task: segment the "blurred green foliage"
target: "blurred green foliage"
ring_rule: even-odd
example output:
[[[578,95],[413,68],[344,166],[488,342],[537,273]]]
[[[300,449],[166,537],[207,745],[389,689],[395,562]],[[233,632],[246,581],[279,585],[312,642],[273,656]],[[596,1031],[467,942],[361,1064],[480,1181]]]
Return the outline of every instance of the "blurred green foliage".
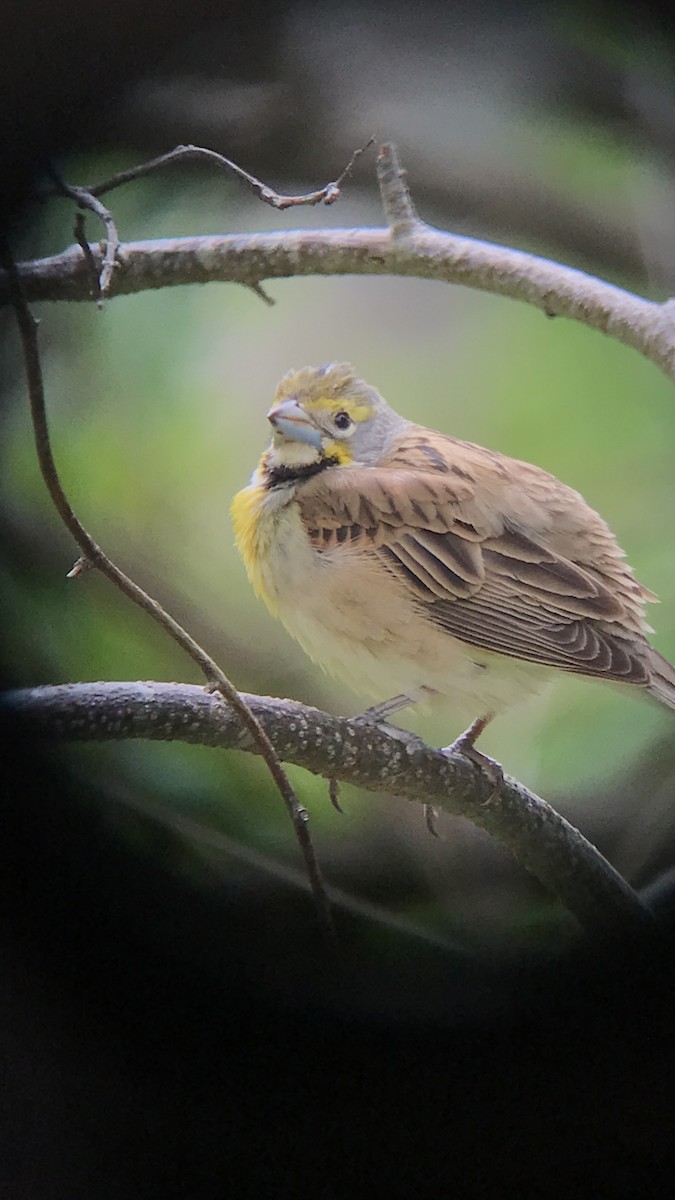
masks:
[[[40,338],[54,450],[64,486],[78,514],[107,552],[193,632],[242,689],[287,695],[340,712],[358,712],[361,701],[321,674],[252,596],[233,544],[228,509],[232,494],[245,483],[268,437],[265,416],[277,380],[289,367],[346,358],[403,413],[424,423],[539,464],[578,489],[609,520],[639,577],[664,603],[652,611],[658,649],[675,657],[675,565],[673,529],[675,414],[671,384],[633,351],[571,322],[548,319],[524,305],[450,286],[410,279],[296,279],[268,285],[275,308],[237,285],[180,288],[113,300],[100,314],[93,305],[42,305]],[[76,555],[48,500],[36,468],[20,362],[13,337],[4,344],[10,383],[0,454],[2,500],[13,543],[1,583],[14,676],[20,684],[103,678],[197,679],[194,668],[153,623],[92,572],[72,582],[64,578]],[[461,822],[440,821],[445,841],[431,842],[417,808],[345,789],[343,818],[329,806],[324,782],[292,770],[332,879],[347,878],[372,894],[383,888],[383,863],[404,863],[409,890],[386,901],[437,922],[473,919],[479,928],[522,922],[525,940],[535,936],[538,892],[503,905],[503,886],[513,886],[506,856]],[[483,741],[511,772],[554,802],[590,835],[626,820],[626,807],[606,805],[607,794],[651,744],[671,731],[673,716],[636,696],[585,681],[561,678],[541,702],[499,719]],[[284,810],[258,760],[185,746],[138,744],[67,748],[71,761],[112,796],[116,788],[154,798],[293,864],[297,857]],[[308,226],[381,223],[371,163],[361,164],[358,178],[335,208],[277,214],[246,198],[241,189],[203,173],[174,174],[129,186],[109,198],[123,238]],[[568,189],[639,188],[641,166],[617,145],[600,146],[568,126],[551,149]],[[51,252],[70,241],[70,205],[57,200],[39,212],[25,236],[24,253]],[[99,179],[127,160],[68,163],[68,179]],[[410,718],[416,730],[441,744],[460,732]]]

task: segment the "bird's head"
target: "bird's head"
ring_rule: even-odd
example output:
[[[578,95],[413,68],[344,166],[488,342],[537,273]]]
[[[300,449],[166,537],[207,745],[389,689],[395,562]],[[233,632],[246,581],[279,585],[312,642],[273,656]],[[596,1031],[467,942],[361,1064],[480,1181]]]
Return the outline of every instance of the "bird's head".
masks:
[[[273,441],[268,454],[268,465],[274,470],[303,472],[321,464],[347,466],[354,465],[369,466],[379,461],[393,439],[407,422],[390,408],[375,389],[356,377],[352,367],[344,363],[331,363],[318,368],[308,367],[288,372],[279,383],[268,418],[273,428]]]

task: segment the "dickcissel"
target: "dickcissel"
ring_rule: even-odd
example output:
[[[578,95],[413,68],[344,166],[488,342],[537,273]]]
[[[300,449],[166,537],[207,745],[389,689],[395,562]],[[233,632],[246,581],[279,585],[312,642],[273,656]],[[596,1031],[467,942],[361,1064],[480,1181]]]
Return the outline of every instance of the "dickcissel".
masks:
[[[268,417],[274,434],[247,487],[236,495],[232,508],[236,540],[253,588],[313,659],[357,691],[383,702],[370,711],[382,717],[423,698],[450,704],[475,722],[455,747],[468,752],[489,718],[540,689],[556,669],[631,686],[675,709],[675,669],[648,643],[644,604],[656,598],[637,581],[607,524],[577,493],[540,468],[418,425],[399,415],[346,363],[289,371],[280,382]]]

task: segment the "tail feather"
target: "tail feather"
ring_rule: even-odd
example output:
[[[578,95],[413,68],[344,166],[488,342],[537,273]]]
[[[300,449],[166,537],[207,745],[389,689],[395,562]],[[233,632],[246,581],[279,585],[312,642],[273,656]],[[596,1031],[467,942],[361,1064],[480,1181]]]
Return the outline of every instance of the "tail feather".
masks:
[[[671,709],[675,709],[675,666],[656,651],[652,649],[649,661],[652,673],[651,681],[648,687],[649,694]]]

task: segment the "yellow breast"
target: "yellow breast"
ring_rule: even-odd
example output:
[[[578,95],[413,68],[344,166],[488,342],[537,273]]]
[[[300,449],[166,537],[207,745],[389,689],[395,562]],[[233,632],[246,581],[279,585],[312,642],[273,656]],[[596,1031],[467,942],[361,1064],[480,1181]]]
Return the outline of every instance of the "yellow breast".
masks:
[[[276,615],[277,609],[276,599],[268,585],[266,565],[269,559],[270,543],[273,536],[273,522],[270,518],[268,499],[270,493],[260,484],[253,483],[235,495],[231,505],[231,512],[236,544],[243,559],[249,580],[256,594],[263,599],[272,613]]]
[[[231,509],[236,544],[242,556],[251,585],[273,615],[285,621],[287,609],[295,610],[307,589],[312,589],[320,557],[312,546],[302,523],[292,487],[268,489],[254,476],[252,483],[234,497]]]

